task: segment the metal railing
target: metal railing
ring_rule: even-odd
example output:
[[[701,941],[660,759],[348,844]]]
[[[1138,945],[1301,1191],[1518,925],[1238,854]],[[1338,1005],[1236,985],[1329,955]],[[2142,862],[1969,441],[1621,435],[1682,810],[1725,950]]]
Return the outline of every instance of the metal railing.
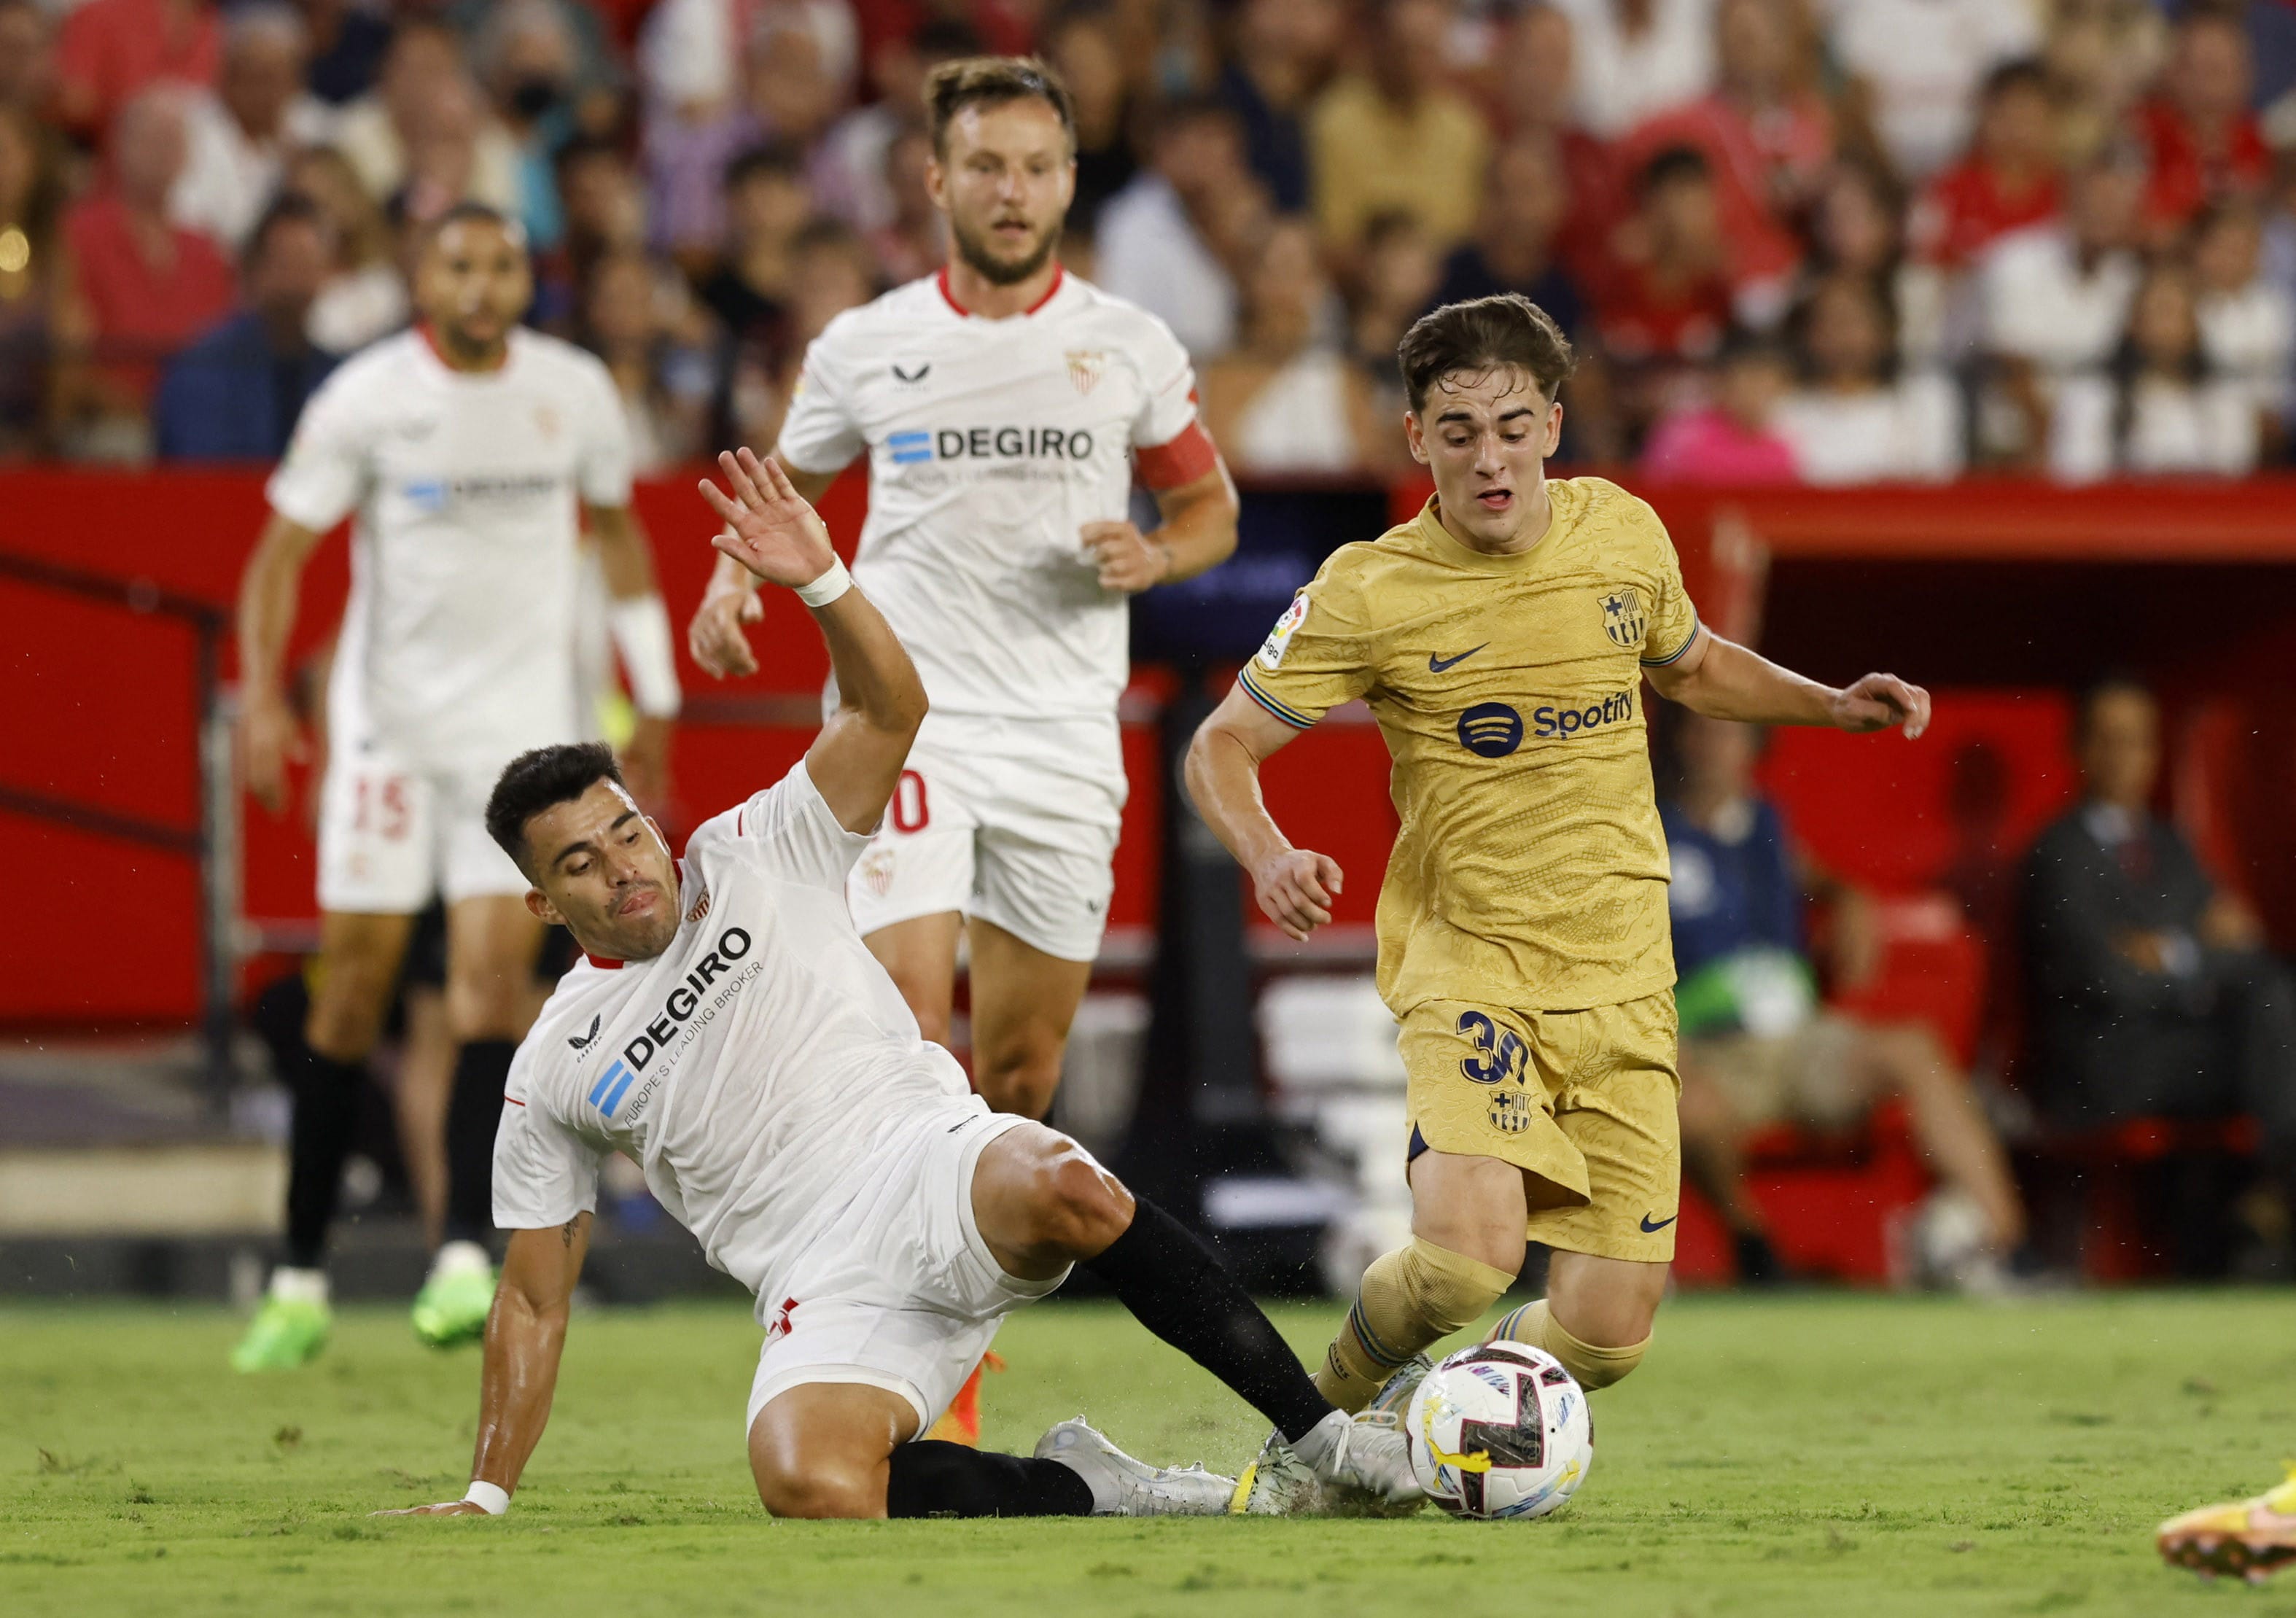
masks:
[[[0,579],[114,606],[136,614],[169,617],[188,626],[195,636],[193,694],[200,811],[196,825],[185,826],[70,799],[23,784],[0,781],[0,810],[156,850],[195,862],[200,885],[199,928],[202,1071],[212,1101],[222,1106],[237,1078],[234,1055],[241,866],[241,826],[233,754],[234,702],[222,679],[222,654],[231,615],[220,606],[162,588],[146,578],[125,580],[37,559],[0,553]]]

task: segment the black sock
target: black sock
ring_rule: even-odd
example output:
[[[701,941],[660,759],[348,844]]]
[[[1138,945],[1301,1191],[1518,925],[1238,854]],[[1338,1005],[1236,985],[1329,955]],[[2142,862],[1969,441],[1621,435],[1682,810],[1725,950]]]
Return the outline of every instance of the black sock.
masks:
[[[466,1041],[460,1047],[447,1124],[447,1149],[449,1182],[445,1233],[447,1239],[488,1244],[493,1235],[492,1171],[495,1143],[504,1104],[504,1085],[517,1044],[505,1039]]]
[[[304,1047],[281,1066],[292,1095],[285,1263],[296,1269],[317,1269],[323,1261],[329,1228],[336,1211],[345,1164],[353,1143],[367,1079],[365,1062],[339,1062]]]
[[[1094,1505],[1090,1489],[1079,1474],[1060,1462],[976,1450],[964,1444],[921,1439],[895,1448],[891,1457],[887,1494],[888,1517],[1091,1515]]]
[[[1132,1223],[1112,1244],[1081,1267],[1105,1282],[1144,1326],[1204,1367],[1296,1442],[1335,1408],[1318,1392],[1292,1350],[1211,1251],[1192,1233],[1148,1199],[1139,1198]]]

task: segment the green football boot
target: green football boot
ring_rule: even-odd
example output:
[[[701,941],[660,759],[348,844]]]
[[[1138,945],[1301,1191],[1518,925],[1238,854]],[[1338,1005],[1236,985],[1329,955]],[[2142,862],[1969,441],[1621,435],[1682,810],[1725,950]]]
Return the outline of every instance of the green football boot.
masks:
[[[429,1346],[444,1349],[482,1340],[496,1289],[496,1272],[484,1250],[473,1243],[455,1242],[442,1248],[413,1307],[411,1319],[415,1336]]]
[[[332,1326],[332,1310],[324,1302],[266,1294],[245,1335],[229,1356],[232,1367],[242,1374],[294,1369],[316,1359],[325,1345]]]

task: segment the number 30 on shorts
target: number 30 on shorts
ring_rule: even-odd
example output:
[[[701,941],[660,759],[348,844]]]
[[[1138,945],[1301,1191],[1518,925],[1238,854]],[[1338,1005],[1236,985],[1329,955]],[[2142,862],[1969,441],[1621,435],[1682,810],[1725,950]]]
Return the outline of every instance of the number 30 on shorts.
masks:
[[[893,830],[901,834],[914,834],[926,829],[930,823],[930,806],[926,781],[917,770],[903,769],[890,804],[890,817]]]
[[[1473,1083],[1496,1085],[1520,1072],[1527,1055],[1526,1044],[1515,1031],[1499,1029],[1487,1014],[1472,1010],[1461,1014],[1456,1025],[1457,1033],[1472,1040],[1480,1055],[1461,1059],[1460,1069],[1463,1076]]]

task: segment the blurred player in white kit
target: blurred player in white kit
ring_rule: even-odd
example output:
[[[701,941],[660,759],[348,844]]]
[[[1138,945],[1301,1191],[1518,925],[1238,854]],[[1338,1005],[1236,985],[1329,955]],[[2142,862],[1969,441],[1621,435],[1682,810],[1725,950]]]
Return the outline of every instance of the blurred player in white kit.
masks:
[[[447,1235],[414,1310],[416,1335],[439,1347],[478,1337],[491,1300],[491,1147],[512,1055],[530,1020],[541,925],[525,908],[526,879],[485,832],[484,803],[501,767],[521,752],[589,735],[576,661],[581,530],[586,517],[611,591],[610,620],[640,718],[624,754],[634,788],[648,797],[660,790],[679,696],[669,628],[644,537],[629,508],[631,450],[619,398],[603,365],[586,352],[518,325],[534,290],[523,235],[490,209],[465,204],[446,213],[425,244],[417,273],[418,325],[357,355],[311,400],[267,492],[273,513],[242,581],[242,761],[250,791],[276,811],[304,743],[283,689],[301,568],[324,535],[355,513],[352,589],[328,686],[329,741],[318,834],[319,965],[308,1026],[308,1072],[283,1075],[295,1093],[285,1253],[234,1365],[244,1371],[291,1367],[318,1353],[330,1326],[323,1256],[369,1050],[377,1038],[415,918],[436,893],[447,906],[447,1021],[460,1048],[447,1125]]]
[[[1128,676],[1128,596],[1212,568],[1235,547],[1237,497],[1198,415],[1186,353],[1161,320],[1064,272],[1054,254],[1075,184],[1073,122],[1067,88],[1035,60],[974,57],[942,64],[925,86],[933,150],[927,181],[954,243],[947,267],[836,318],[811,346],[774,456],[800,493],[816,501],[851,461],[869,456],[870,509],[854,569],[916,662],[932,704],[881,832],[853,873],[849,895],[856,924],[932,1040],[947,1044],[959,932],[968,932],[973,1080],[994,1109],[1043,1116],[1059,1080],[1063,1046],[1103,932],[1126,784],[1115,709]],[[752,581],[722,556],[688,640],[700,666],[720,677],[755,669],[742,627],[759,615]],[[1136,470],[1163,520],[1145,536],[1126,516]]]

